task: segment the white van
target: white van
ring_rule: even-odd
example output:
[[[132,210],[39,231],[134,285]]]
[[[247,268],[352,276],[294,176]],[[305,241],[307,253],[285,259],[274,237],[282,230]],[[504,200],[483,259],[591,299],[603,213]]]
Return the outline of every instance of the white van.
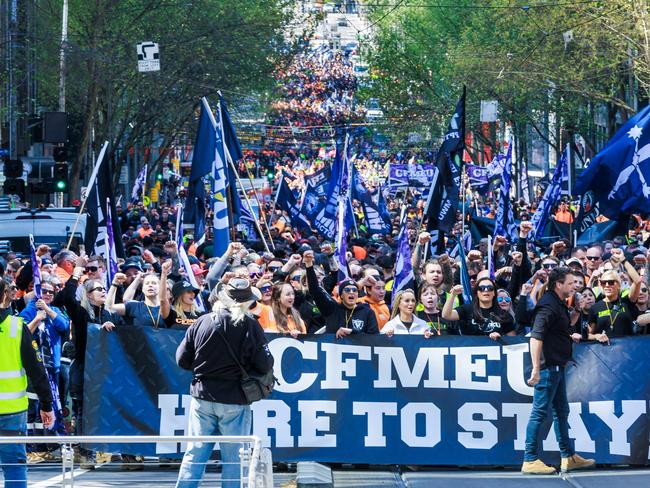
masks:
[[[24,254],[29,254],[29,235],[33,234],[36,247],[40,244],[46,244],[55,249],[59,249],[66,245],[72,232],[78,213],[75,208],[48,208],[46,209],[22,209],[0,210],[0,241],[9,241],[12,251]],[[77,247],[84,242],[87,218],[87,214],[82,214],[75,230],[73,242],[71,247]]]

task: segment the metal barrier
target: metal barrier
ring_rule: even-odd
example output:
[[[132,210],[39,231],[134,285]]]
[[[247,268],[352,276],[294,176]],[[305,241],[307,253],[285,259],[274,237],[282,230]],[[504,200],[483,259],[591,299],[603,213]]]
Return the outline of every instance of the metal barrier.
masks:
[[[242,446],[239,451],[240,463],[240,488],[272,488],[272,462],[269,449],[261,449],[261,440],[256,436],[132,436],[118,435],[114,436],[18,436],[0,437],[0,444],[50,444],[59,445],[61,450],[62,466],[61,486],[65,488],[74,488],[74,464],[73,445],[96,444],[129,444],[201,442],[210,443],[231,443],[248,445],[248,449]]]

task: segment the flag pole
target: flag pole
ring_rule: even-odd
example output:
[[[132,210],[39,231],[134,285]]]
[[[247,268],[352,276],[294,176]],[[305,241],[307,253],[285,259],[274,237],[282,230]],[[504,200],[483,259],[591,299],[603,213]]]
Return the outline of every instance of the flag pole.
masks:
[[[244,167],[245,165],[247,175],[255,196],[255,198],[258,204],[258,208],[262,211],[262,205],[259,199],[250,171],[247,165],[244,157]],[[275,247],[270,230],[269,225],[265,220],[267,233],[273,249],[275,252]]]
[[[465,170],[465,165],[461,165],[461,201],[462,219],[461,232],[460,237],[461,235],[461,241],[464,236],[465,232],[465,215],[466,217],[465,208],[466,197],[465,180],[466,175]]]
[[[238,174],[229,153],[227,151],[226,158],[230,166],[234,173],[247,203],[252,216],[254,220],[259,234],[262,240],[267,252],[271,252],[265,238],[260,225],[259,221],[254,212],[252,206]],[[231,192],[230,186],[228,188]]]
[[[68,242],[65,248],[69,249],[75,234],[81,215],[85,209],[86,203],[91,192],[106,151],[108,146],[108,141],[105,141],[102,147],[90,177],[88,184],[87,190],[74,224],[72,228]]]

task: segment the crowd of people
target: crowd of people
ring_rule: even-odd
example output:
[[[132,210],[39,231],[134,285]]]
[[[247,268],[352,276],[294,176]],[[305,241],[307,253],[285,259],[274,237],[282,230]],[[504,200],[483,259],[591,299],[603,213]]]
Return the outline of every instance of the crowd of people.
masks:
[[[334,53],[328,50],[302,53],[294,56],[288,66],[278,68],[276,72],[280,97],[272,104],[271,127],[276,126],[311,129],[317,127],[350,123],[362,120],[364,116],[363,109],[355,104],[354,95],[357,85],[357,81],[351,61],[341,52]]]
[[[262,242],[236,235],[223,255],[215,257],[210,236],[199,245],[189,233],[182,238],[195,280],[190,280],[178,257],[178,244],[169,238],[175,231],[175,208],[149,208],[139,203],[118,212],[126,253],[119,270],[108,283],[107,264],[101,256],[84,254],[83,250],[53,249],[43,244],[35,250],[41,277],[40,299],[35,288],[30,258],[9,253],[0,262],[1,273],[9,291],[2,307],[23,318],[38,345],[55,393],[57,421],[53,430],[65,435],[64,413],[70,397],[74,424],[79,434],[83,415],[83,377],[85,357],[88,324],[98,323],[108,334],[117,327],[187,328],[218,303],[218,289],[233,279],[247,280],[257,297],[249,313],[266,333],[291,335],[326,333],[339,338],[354,334],[410,334],[432,339],[445,335],[479,335],[497,341],[504,337],[530,333],[533,313],[552,270],[567,266],[576,285],[566,303],[571,316],[573,341],[596,341],[606,344],[634,334],[645,334],[650,323],[647,243],[629,242],[624,237],[572,248],[563,239],[544,247],[530,238],[531,222],[521,221],[517,243],[496,236],[493,251],[494,273],[487,268],[487,247],[484,239],[467,253],[466,262],[472,289],[472,301],[463,301],[459,258],[449,256],[461,233],[460,222],[449,238],[445,254],[424,256],[430,234],[420,231],[422,200],[407,202],[406,223],[411,239],[415,281],[396,295],[393,291],[400,206],[396,199],[388,203],[394,225],[394,234],[350,236],[347,261],[350,279],[339,281],[338,262],[334,257],[334,245],[316,234],[294,229],[288,216],[278,209],[267,215],[273,251],[266,253]],[[37,404],[30,409],[30,425],[38,425]],[[137,459],[123,455],[126,467],[138,466]],[[31,460],[47,459],[47,455],[31,454]],[[284,221],[281,230],[275,223]]]

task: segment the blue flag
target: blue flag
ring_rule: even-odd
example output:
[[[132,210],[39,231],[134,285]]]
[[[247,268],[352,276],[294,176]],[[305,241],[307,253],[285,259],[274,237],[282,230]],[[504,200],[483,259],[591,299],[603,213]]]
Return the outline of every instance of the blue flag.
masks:
[[[500,187],[500,199],[495,220],[494,236],[506,236],[512,242],[517,242],[517,226],[515,222],[512,207],[510,203],[510,192],[512,176],[512,150],[513,144],[511,139],[509,144],[507,153],[505,157],[505,164],[502,177],[502,181]]]
[[[244,157],[240,143],[237,137],[236,132],[229,113],[225,99],[219,94],[219,102],[221,117],[221,125],[224,148],[224,152],[226,156],[228,185],[230,186],[230,205],[234,223],[238,222],[241,211],[241,201],[237,192],[237,179],[233,166]]]
[[[217,149],[216,130],[211,115],[211,110],[205,98],[202,99],[199,121],[193,153],[191,171],[188,186],[188,193],[185,211],[184,222],[194,224],[196,235],[202,236],[205,229],[205,207],[206,195],[203,177],[213,171]]]
[[[406,212],[403,212],[398,240],[393,289],[393,298],[400,291],[414,285],[414,276],[411,259],[411,251],[409,243],[407,226],[406,225]]]
[[[327,195],[327,189],[329,180],[331,176],[330,169],[329,165],[325,167],[314,173],[310,175],[305,175],[305,183],[311,186],[318,197],[325,196]]]
[[[338,198],[338,221],[334,256],[338,263],[338,281],[350,278],[347,260],[347,237],[349,229],[348,220],[348,213],[353,218],[350,204],[351,188],[351,161],[346,156],[343,166],[340,182],[340,188]]]
[[[463,153],[465,146],[465,108],[466,90],[463,86],[463,94],[458,102],[454,113],[449,123],[447,132],[438,153],[436,162],[437,174],[432,180],[429,191],[429,195],[424,212],[427,219],[427,229],[431,234],[431,242],[432,250],[441,254],[444,250],[444,232],[450,232],[456,220],[456,211],[458,207],[461,178],[461,165]]]
[[[33,288],[35,295],[36,299],[41,299],[41,276],[40,269],[36,255],[33,235],[31,234],[29,235],[30,243],[30,253],[32,269],[33,281]]]
[[[276,206],[288,213],[291,220],[292,225],[300,229],[304,229],[308,230],[310,228],[308,219],[306,218],[298,204],[296,198],[284,178],[281,178],[280,185],[277,194]]]
[[[324,201],[320,201],[318,205],[309,215],[314,229],[325,238],[329,240],[333,240],[336,232],[336,215],[338,207],[338,197],[339,197],[345,164],[342,157],[342,153],[347,151],[347,143],[343,150],[340,140],[336,145],[336,155],[332,166],[330,179],[328,185],[327,197]]]
[[[212,168],[212,198],[211,202],[213,211],[213,252],[215,256],[222,256],[226,251],[230,242],[230,225],[228,207],[232,200],[228,200],[228,191],[229,181],[227,177],[227,166],[223,136],[221,110],[217,110],[215,117],[215,157],[214,164]],[[230,191],[236,193],[236,187],[231,187]]]
[[[538,239],[542,237],[553,207],[560,196],[562,188],[562,182],[568,173],[568,159],[567,155],[568,147],[564,152],[554,171],[553,177],[544,194],[543,198],[539,204],[537,209],[531,220],[533,227],[533,238]]]
[[[599,206],[600,212],[608,218],[616,220],[623,214],[642,213],[650,213],[650,172],[647,167],[650,162],[650,105],[626,122],[594,158],[576,181],[574,194],[581,195],[592,189]]]
[[[382,213],[377,204],[375,204],[370,193],[365,186],[353,164],[352,171],[352,197],[360,202],[364,212],[367,228],[369,234],[390,234],[392,227],[390,217],[386,212]],[[382,198],[380,190],[380,199]]]
[[[244,232],[248,240],[256,240],[260,239],[256,227],[254,217],[246,205],[241,207],[240,225],[244,227]]]

